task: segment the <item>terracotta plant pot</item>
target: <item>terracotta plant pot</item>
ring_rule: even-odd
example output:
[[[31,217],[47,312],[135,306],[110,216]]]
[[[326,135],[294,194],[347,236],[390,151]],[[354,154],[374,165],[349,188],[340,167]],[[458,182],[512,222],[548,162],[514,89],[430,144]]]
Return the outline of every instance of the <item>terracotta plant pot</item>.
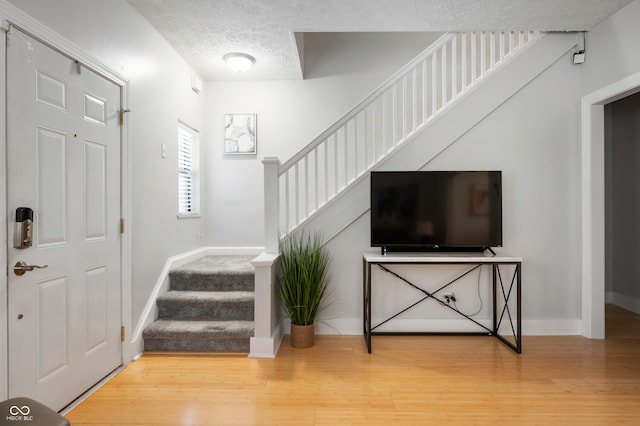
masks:
[[[302,349],[311,347],[314,343],[314,337],[315,331],[314,324],[306,325],[299,325],[291,324],[291,334],[290,343],[291,347],[296,348]]]

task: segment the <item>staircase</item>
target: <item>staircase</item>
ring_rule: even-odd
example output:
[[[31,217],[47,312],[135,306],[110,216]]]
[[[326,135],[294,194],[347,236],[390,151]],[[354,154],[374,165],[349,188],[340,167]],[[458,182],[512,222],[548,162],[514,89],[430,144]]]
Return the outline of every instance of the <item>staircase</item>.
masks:
[[[254,256],[218,256],[205,257],[173,270],[169,272],[170,286],[169,291],[157,298],[158,319],[143,331],[144,351],[211,352],[249,352],[250,339],[254,333],[254,269],[250,262]]]
[[[408,143],[413,140],[488,80],[509,61],[541,38],[537,31],[520,32],[487,32],[447,33],[430,46],[371,93],[285,163],[281,165],[277,158],[265,158],[265,204],[268,234],[267,250],[272,249],[278,238],[304,226],[308,221],[330,205],[338,198]]]

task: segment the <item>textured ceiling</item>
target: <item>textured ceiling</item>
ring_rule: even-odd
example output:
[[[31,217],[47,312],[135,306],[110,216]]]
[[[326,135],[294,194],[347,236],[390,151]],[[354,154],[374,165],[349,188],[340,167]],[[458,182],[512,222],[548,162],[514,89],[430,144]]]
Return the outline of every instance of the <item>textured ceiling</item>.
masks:
[[[250,79],[299,79],[303,77],[301,62],[304,52],[301,34],[305,32],[387,32],[422,31],[429,32],[499,30],[579,31],[590,29],[632,0],[126,0],[207,80]],[[225,54],[236,51],[250,54],[256,58],[256,65],[248,72],[239,75],[228,70],[222,59]]]

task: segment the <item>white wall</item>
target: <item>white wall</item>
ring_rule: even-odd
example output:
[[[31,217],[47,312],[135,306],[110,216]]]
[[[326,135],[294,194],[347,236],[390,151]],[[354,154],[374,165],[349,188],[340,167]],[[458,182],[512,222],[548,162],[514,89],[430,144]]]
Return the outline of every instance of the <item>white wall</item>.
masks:
[[[600,24],[587,34],[586,45],[586,62],[582,66],[582,86],[581,91],[582,95],[586,95],[636,73],[640,72],[640,57],[637,53],[636,45],[640,39],[640,28],[638,24],[640,17],[640,0],[634,0],[611,17]]]
[[[429,163],[423,170],[469,170],[480,169],[503,170],[503,207],[504,247],[497,252],[523,257],[523,306],[524,332],[530,334],[577,334],[580,310],[579,133],[579,68],[573,65],[568,54]],[[361,316],[361,252],[369,246],[369,217],[368,213],[329,244],[334,254],[333,280],[332,285],[335,300],[322,315],[326,322],[344,333],[358,332],[358,320]],[[408,307],[412,290],[405,291],[406,287],[395,278],[380,273],[375,277],[386,290],[374,299],[373,311],[394,313],[392,305]],[[394,271],[404,274],[433,291],[460,273],[460,268],[450,268],[446,271],[396,267]],[[469,279],[450,288],[456,294],[459,308],[466,313],[474,313],[479,307],[477,276],[475,272]],[[432,303],[429,307],[415,309],[402,316],[406,318],[456,318],[451,313]],[[483,310],[477,318],[489,318],[488,270],[484,270],[480,286],[483,299]],[[415,143],[429,144],[429,140],[418,139]]]
[[[407,33],[375,34],[314,33],[305,35],[305,81],[291,81],[211,82],[205,85],[206,103],[205,110],[209,148],[207,159],[208,204],[207,231],[210,246],[264,246],[263,187],[263,166],[261,161],[264,157],[277,156],[283,163],[340,117],[359,101],[436,39],[440,34],[417,34]],[[222,147],[222,119],[224,113],[257,113],[258,156],[224,155]]]
[[[129,106],[131,110],[127,117],[130,123],[132,220],[125,225],[126,232],[132,232],[132,322],[134,326],[168,257],[204,245],[204,219],[177,220],[177,123],[178,119],[203,132],[202,107],[203,99],[189,88],[193,71],[186,63],[150,25],[123,0],[102,1],[98,0],[36,0],[30,1],[10,0],[14,5],[113,69],[129,78]],[[167,146],[167,156],[164,160],[160,155],[161,143]]]
[[[576,100],[579,94],[579,69],[572,64],[568,56],[559,61],[428,165],[428,169],[497,169],[503,171],[503,227],[504,246],[500,251],[523,257],[523,315],[526,320],[576,319],[580,315],[579,258],[580,227],[579,220],[579,106]]]
[[[625,262],[623,257],[636,255],[634,247],[628,245],[623,247],[614,242],[616,238],[612,221],[616,218],[613,203],[605,203],[605,199],[613,199],[618,188],[614,188],[615,183],[613,171],[616,167],[613,154],[605,158],[605,150],[611,150],[612,146],[607,146],[615,131],[612,120],[612,108],[604,108],[605,114],[593,113],[593,107],[589,105],[591,111],[589,115],[590,122],[585,124],[592,130],[603,126],[605,135],[604,142],[598,131],[588,139],[585,149],[589,149],[594,157],[589,168],[598,172],[583,176],[584,182],[592,182],[589,190],[594,203],[586,212],[597,220],[591,227],[591,235],[594,241],[600,241],[600,234],[604,235],[604,249],[598,249],[596,244],[592,247],[585,247],[592,260],[588,266],[591,271],[604,271],[602,277],[607,283],[606,289],[608,300],[626,308],[640,312],[640,299],[635,289],[614,287],[612,283],[620,277],[615,265],[619,262]],[[581,94],[593,102],[605,104],[640,91],[640,59],[634,46],[640,38],[640,28],[637,24],[640,19],[640,0],[635,0],[587,34],[587,62],[583,65]],[[594,273],[593,280],[586,281],[585,295],[596,300],[603,296],[598,293],[606,286],[599,282],[601,273]],[[600,188],[605,188],[606,196],[600,196]],[[600,221],[601,212],[605,212],[605,219]],[[606,127],[602,124],[603,116]],[[585,239],[591,244],[590,239]]]

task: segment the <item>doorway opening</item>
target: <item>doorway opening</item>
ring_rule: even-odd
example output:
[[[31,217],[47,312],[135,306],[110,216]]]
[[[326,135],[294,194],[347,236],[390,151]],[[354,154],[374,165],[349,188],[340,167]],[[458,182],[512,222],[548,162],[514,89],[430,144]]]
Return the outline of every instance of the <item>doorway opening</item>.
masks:
[[[640,92],[604,105],[604,112],[605,238],[605,338],[640,338],[640,271],[637,267],[637,260],[640,249],[640,220],[640,203],[640,143]]]
[[[583,97],[581,111],[582,132],[581,153],[582,186],[581,191],[582,252],[581,257],[582,271],[582,333],[585,337],[601,339],[605,338],[605,310],[606,298],[605,283],[612,268],[606,269],[608,240],[611,235],[606,232],[607,211],[606,196],[606,185],[612,182],[605,179],[605,170],[612,170],[606,167],[605,142],[607,132],[611,130],[611,126],[606,125],[605,105],[607,105],[640,92],[640,73],[636,73]]]

